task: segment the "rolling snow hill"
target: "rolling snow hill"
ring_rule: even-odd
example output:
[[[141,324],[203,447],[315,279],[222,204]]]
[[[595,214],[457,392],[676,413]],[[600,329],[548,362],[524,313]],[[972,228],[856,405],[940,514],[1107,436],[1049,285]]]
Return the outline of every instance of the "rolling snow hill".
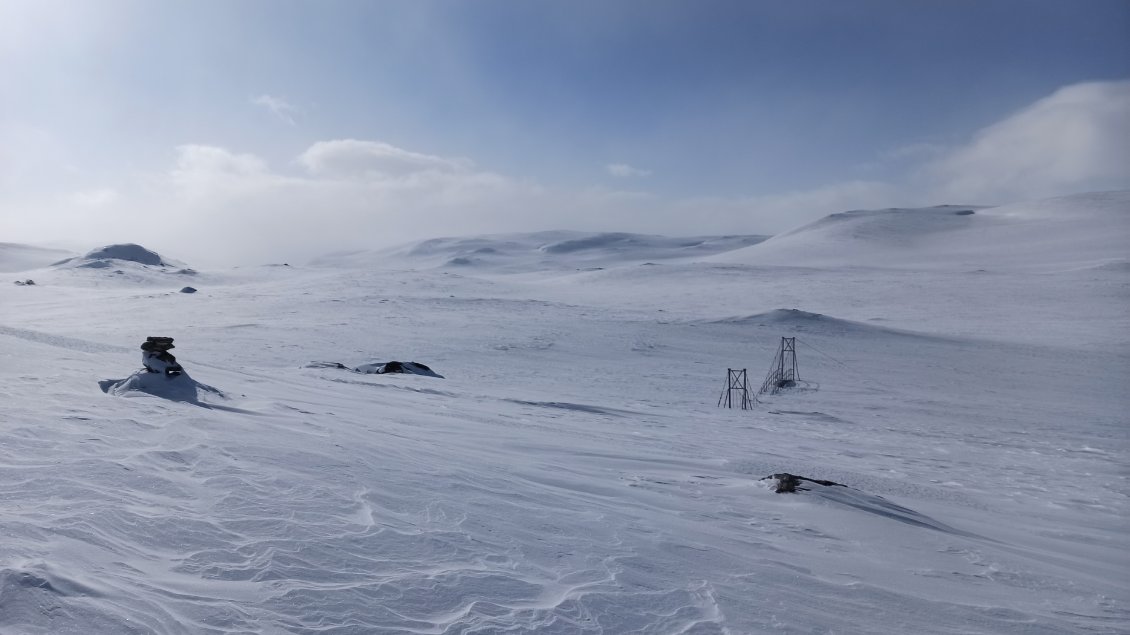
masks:
[[[1110,265],[1126,195],[1100,194],[998,208],[849,213],[749,247],[743,237],[709,240],[562,233],[450,239],[387,252],[337,255],[312,266],[250,267],[190,274],[134,261],[103,268],[50,267],[21,273],[42,283],[0,289],[0,633],[368,634],[375,633],[1106,633],[1130,629],[1130,489],[1127,482],[1130,351],[1126,268]],[[717,408],[728,368],[745,369],[758,386],[782,336],[796,336],[802,384],[743,410]],[[140,342],[153,335],[173,336],[185,376],[140,375]],[[765,477],[781,472],[842,484],[777,495]],[[354,373],[390,360],[425,363],[436,375]],[[187,278],[200,292],[176,293]]]
[[[36,269],[46,266],[63,258],[70,256],[70,253],[63,250],[45,248],[12,243],[0,243],[0,272],[8,273],[13,272],[19,272]]]
[[[349,252],[331,255],[315,260],[316,265],[343,266],[384,265],[410,268],[441,267],[517,272],[598,267],[658,260],[698,258],[754,245],[769,237],[754,235],[709,236],[682,238],[626,233],[591,233],[571,231],[547,231],[524,234],[505,234],[470,237],[439,238],[381,251]]]
[[[832,267],[857,267],[1027,269],[1037,271],[1055,271],[1077,268],[1124,268],[1128,260],[1127,246],[1130,242],[1130,191],[1085,194],[988,208],[946,205],[928,208],[851,211],[836,214],[750,247],[713,257],[717,262]]]

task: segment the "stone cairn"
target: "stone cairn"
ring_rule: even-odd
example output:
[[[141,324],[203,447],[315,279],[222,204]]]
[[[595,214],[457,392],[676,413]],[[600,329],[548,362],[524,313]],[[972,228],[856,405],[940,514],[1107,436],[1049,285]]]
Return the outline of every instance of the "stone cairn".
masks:
[[[172,337],[159,337],[149,336],[141,346],[143,363],[146,370],[151,373],[162,373],[168,376],[176,376],[182,373],[183,369],[176,361],[175,357],[168,351],[174,347]]]

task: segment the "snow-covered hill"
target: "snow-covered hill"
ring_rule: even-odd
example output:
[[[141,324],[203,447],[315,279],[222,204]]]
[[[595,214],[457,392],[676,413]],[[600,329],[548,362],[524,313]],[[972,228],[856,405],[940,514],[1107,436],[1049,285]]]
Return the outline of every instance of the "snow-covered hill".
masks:
[[[171,267],[50,268],[33,271],[37,288],[0,287],[0,633],[44,633],[1046,633],[1121,632],[1130,624],[1127,461],[1130,364],[1125,269],[1083,263],[1090,244],[1097,263],[1124,212],[1117,194],[1075,198],[1067,221],[1062,200],[957,213],[848,214],[764,243],[708,257],[683,258],[691,243],[576,236],[447,239],[392,254],[337,256],[314,267],[253,267],[191,276],[200,293],[175,293],[185,278]],[[745,369],[757,386],[782,336],[796,336],[802,385],[742,411],[716,407],[729,368]],[[139,374],[141,341],[156,335],[174,337],[185,376]],[[784,472],[844,484],[779,495],[763,477]],[[441,376],[354,373],[390,360],[417,361]],[[1076,233],[1042,245],[1047,268],[1031,267],[1039,240],[1053,225]],[[782,266],[753,257],[762,248],[796,249]],[[444,265],[483,247],[494,264]],[[993,236],[994,255],[953,255],[976,244]],[[817,247],[841,260],[792,262]],[[919,247],[931,266],[917,267],[910,250]]]
[[[71,268],[106,269],[125,266],[139,266],[145,268],[153,267],[158,268],[182,267],[184,263],[164,257],[156,252],[134,243],[123,243],[104,246],[94,249],[79,257],[72,257],[55,262],[52,266],[60,268]]]
[[[63,250],[45,248],[13,243],[0,243],[0,273],[21,272],[41,268],[59,260],[67,257],[71,254]]]
[[[931,208],[852,211],[835,214],[798,229],[774,237],[755,246],[715,256],[715,261],[730,263],[834,267],[852,266],[917,268],[1022,269],[1049,271],[1078,268],[1126,268],[1130,239],[1130,191],[1085,194],[988,208],[945,205]]]
[[[506,234],[471,237],[438,238],[387,250],[338,253],[317,259],[313,264],[327,266],[353,266],[378,265],[409,268],[434,267],[475,270],[513,272],[601,267],[658,260],[699,258],[757,244],[769,237],[753,235],[707,236],[682,238],[626,233],[591,233],[571,231],[548,231],[525,234]]]

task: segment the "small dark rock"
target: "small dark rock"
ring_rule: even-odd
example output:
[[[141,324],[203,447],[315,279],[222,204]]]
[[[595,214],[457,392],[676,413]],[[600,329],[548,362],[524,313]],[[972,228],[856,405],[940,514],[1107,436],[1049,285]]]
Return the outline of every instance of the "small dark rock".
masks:
[[[180,291],[182,293],[187,293],[189,294],[197,292],[197,289],[194,288],[190,286],[185,286],[187,287],[183,287]]]
[[[364,374],[407,374],[428,376],[439,378],[443,378],[443,376],[437,373],[428,366],[422,363],[416,362],[410,362],[391,361],[383,363],[376,362],[359,366],[352,369],[356,372]]]
[[[311,362],[304,367],[309,368],[334,368],[346,370],[353,370],[343,364],[338,362],[322,362],[314,361],[316,362]]]
[[[805,482],[808,482],[823,486],[839,486],[843,487],[843,485],[832,481],[813,479],[786,473],[780,473],[766,477],[762,480],[774,479],[778,482],[774,488],[774,492],[779,493],[795,493],[799,491],[808,491],[810,488],[800,486]]]
[[[400,374],[419,375],[440,378],[445,378],[424,364],[417,362],[402,362],[398,361],[380,362],[375,362],[354,367],[349,367],[337,362],[326,362],[318,361],[307,364],[306,368],[336,368],[362,374]]]

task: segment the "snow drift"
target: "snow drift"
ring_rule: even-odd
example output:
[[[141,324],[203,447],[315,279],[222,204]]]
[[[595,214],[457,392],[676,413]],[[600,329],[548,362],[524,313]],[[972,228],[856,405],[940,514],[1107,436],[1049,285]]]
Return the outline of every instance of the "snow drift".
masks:
[[[214,387],[195,381],[186,371],[176,375],[149,372],[142,369],[121,380],[102,380],[99,384],[104,393],[120,397],[132,397],[142,395],[148,395],[172,401],[183,402],[206,407],[211,404],[226,401],[227,395]]]

